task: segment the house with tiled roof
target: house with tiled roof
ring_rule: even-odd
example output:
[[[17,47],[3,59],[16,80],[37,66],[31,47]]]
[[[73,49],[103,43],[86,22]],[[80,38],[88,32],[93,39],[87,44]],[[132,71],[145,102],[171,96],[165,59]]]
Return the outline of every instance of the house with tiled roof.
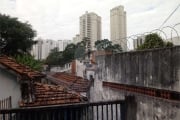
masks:
[[[65,86],[69,89],[75,91],[80,94],[87,97],[87,93],[88,94],[91,83],[91,81],[83,78],[82,77],[73,75],[69,73],[61,72],[57,72],[59,73],[56,73],[50,76],[48,76],[48,78],[51,82],[52,83],[57,85],[61,85]]]
[[[44,106],[51,105],[64,104],[75,103],[79,102],[84,101],[84,97],[83,97],[78,93],[77,93],[72,90],[71,91],[65,87],[61,85],[49,85],[41,83],[41,80],[46,76],[40,72],[36,71],[35,71],[24,65],[18,63],[13,59],[7,56],[1,54],[0,59],[0,101],[10,96],[11,96],[11,100],[12,108],[23,107]],[[4,107],[4,102],[3,105]]]
[[[84,101],[86,101],[86,98],[81,96],[81,95],[73,91],[71,91],[66,88],[62,86],[58,86],[39,83],[34,83],[34,90],[33,94],[35,99],[34,100],[30,102],[24,101],[23,100],[20,102],[20,106],[23,107],[27,107],[44,106],[52,105],[67,104],[78,103]]]

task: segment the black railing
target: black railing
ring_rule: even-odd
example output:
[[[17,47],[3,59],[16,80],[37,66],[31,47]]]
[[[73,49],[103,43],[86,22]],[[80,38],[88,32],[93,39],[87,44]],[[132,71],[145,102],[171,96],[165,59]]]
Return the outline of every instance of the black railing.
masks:
[[[120,100],[116,101],[99,102],[93,103],[85,103],[66,105],[52,106],[24,108],[16,109],[0,110],[0,120],[126,120],[126,105],[124,101],[123,100]]]
[[[0,101],[0,110],[3,109],[11,109],[12,105],[11,100],[11,96],[8,97],[8,98],[1,100]]]

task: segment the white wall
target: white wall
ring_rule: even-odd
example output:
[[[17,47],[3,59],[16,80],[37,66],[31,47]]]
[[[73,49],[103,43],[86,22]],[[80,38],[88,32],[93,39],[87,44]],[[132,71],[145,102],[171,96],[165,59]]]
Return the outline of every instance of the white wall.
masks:
[[[83,62],[83,61],[76,60],[76,75],[82,77],[84,77],[85,66]]]
[[[16,78],[17,80],[16,76],[10,73],[4,69],[0,68],[0,100],[4,99],[10,96],[12,97],[12,107],[15,108],[19,107],[18,103],[21,99],[21,96],[20,85],[17,81]]]
[[[66,63],[65,65],[61,67],[59,66],[55,66],[51,67],[50,71],[53,72],[70,72],[71,70],[71,63]]]
[[[92,75],[94,79],[95,77],[95,71],[91,70],[86,70],[86,75],[88,80],[90,80],[90,76]]]

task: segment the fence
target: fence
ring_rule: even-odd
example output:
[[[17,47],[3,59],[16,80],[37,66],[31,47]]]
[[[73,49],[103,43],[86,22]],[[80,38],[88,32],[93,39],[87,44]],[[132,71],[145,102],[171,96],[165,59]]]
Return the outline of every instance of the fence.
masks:
[[[0,120],[10,120],[126,120],[126,105],[124,101],[120,100],[116,101],[99,102],[93,103],[84,103],[67,105],[53,106],[41,107],[27,108],[23,108],[7,110],[0,110],[0,115],[2,115],[2,118],[1,116]]]
[[[12,107],[11,100],[11,96],[8,97],[8,98],[1,100],[0,101],[0,110],[3,109],[10,109]]]

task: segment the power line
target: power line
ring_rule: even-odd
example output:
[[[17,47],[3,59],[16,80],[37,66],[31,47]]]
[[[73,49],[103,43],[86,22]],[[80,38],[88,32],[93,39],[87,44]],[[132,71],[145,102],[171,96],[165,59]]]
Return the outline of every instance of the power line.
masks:
[[[166,19],[159,28],[160,29],[170,18],[177,10],[180,6],[180,4],[178,4],[178,5],[175,9]]]

